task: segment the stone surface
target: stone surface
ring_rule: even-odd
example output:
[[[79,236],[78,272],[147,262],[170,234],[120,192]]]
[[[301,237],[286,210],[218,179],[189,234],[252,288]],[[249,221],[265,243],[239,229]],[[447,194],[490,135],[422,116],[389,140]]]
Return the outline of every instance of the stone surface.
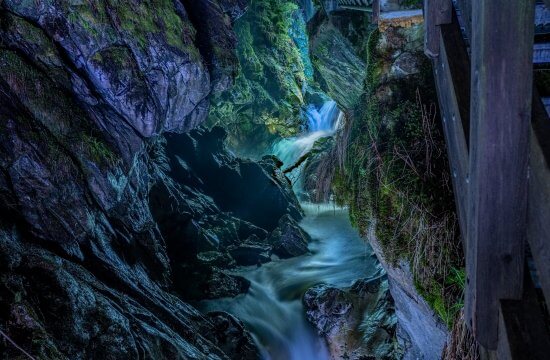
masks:
[[[294,219],[288,215],[284,215],[279,221],[278,227],[271,233],[267,241],[273,248],[272,252],[281,258],[288,258],[306,254],[308,251],[308,243],[310,239],[309,235],[303,230],[300,227]]]
[[[342,289],[323,284],[318,285],[308,290],[303,297],[303,303],[306,310],[306,317],[315,327],[320,335],[324,337],[327,342],[331,356],[335,359],[395,359],[400,358],[400,353],[394,341],[397,322],[392,301],[390,296],[386,277],[382,274],[370,279],[362,279],[355,282],[351,287]]]
[[[237,357],[229,343],[240,343],[247,333],[232,319],[230,327],[220,331],[219,319],[205,317],[181,299],[181,288],[189,285],[189,279],[184,280],[186,260],[208,276],[198,287],[210,296],[232,296],[247,290],[248,282],[216,267],[233,267],[233,261],[223,248],[252,236],[267,237],[267,230],[223,211],[232,211],[229,201],[221,205],[199,185],[204,182],[192,171],[183,179],[172,176],[163,133],[189,131],[206,120],[210,94],[231,85],[236,69],[232,23],[244,10],[246,3],[240,0],[176,1],[28,1],[4,0],[0,5],[0,321],[3,331],[34,357],[48,359],[118,359],[139,358],[162,359],[228,359]],[[285,198],[287,192],[257,164],[228,168],[237,181],[252,175],[256,181],[263,176],[269,200]],[[20,351],[0,340],[0,354],[18,359]],[[247,341],[245,353],[254,354],[251,342]]]
[[[245,329],[243,323],[233,316],[224,312],[211,312],[207,314],[208,319],[214,324],[213,334],[220,348],[233,359],[246,360],[255,360],[260,358],[260,354],[252,338]]]
[[[427,303],[418,293],[415,287],[413,278],[407,263],[402,260],[396,267],[384,261],[384,256],[376,239],[371,234],[369,241],[382,265],[387,272],[391,294],[395,304],[396,315],[398,320],[398,329],[397,333],[399,341],[404,350],[404,359],[440,359],[445,344],[449,335],[449,331],[446,326],[434,312]]]

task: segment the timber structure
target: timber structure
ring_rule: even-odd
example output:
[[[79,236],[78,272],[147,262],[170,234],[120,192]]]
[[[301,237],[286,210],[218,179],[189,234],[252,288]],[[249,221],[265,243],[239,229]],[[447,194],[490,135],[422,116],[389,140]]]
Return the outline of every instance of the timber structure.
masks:
[[[550,45],[547,34],[548,7],[532,0],[496,1],[490,0],[424,0],[425,54],[432,59],[435,79],[451,170],[459,220],[466,258],[466,276],[465,310],[467,324],[479,345],[483,358],[514,359],[550,359],[550,336],[548,330],[546,300],[550,300],[550,120],[548,115],[549,99],[541,98],[533,81],[533,70],[550,64]]]
[[[489,0],[424,0],[422,13],[425,29],[424,53],[431,58],[448,154],[466,263],[465,313],[467,325],[478,343],[482,359],[550,359],[550,337],[547,304],[550,298],[550,97],[541,97],[534,83],[533,71],[550,70],[550,1],[520,0],[501,1]],[[394,17],[381,0],[338,0],[339,6],[348,8],[369,7],[374,22],[384,31],[384,17]]]

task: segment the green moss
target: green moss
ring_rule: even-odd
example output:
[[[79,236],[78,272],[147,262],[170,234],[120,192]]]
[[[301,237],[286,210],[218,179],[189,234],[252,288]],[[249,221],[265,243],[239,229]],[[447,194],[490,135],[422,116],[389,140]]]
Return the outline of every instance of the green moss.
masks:
[[[378,45],[381,34],[374,29],[366,40],[365,48],[367,64],[365,94],[352,124],[350,141],[343,171],[337,173],[333,184],[337,200],[340,204],[349,204],[351,221],[365,235],[371,226],[376,225],[375,231],[386,260],[395,265],[402,259],[409,261],[419,291],[447,325],[451,325],[461,304],[463,273],[455,269],[462,269],[464,260],[461,251],[454,206],[454,200],[448,181],[450,177],[442,130],[437,120],[425,112],[437,102],[432,81],[431,69],[427,61],[422,65],[420,74],[403,79],[388,79],[386,75],[393,60],[392,55],[379,52]]]
[[[68,7],[68,19],[71,24],[82,27],[88,35],[96,38],[105,36],[111,38],[116,36],[113,30],[113,24],[127,32],[130,38],[135,40],[140,47],[147,48],[151,37],[163,38],[168,45],[190,55],[195,59],[201,58],[194,44],[196,32],[189,20],[181,16],[176,9],[173,0],[147,0],[139,1],[113,0],[102,1],[96,0],[88,0],[81,3]]]
[[[230,146],[239,149],[242,154],[249,152],[256,154],[266,150],[276,136],[290,136],[299,132],[301,123],[300,110],[304,103],[303,91],[308,77],[307,69],[307,50],[304,41],[305,24],[300,22],[300,12],[294,1],[266,0],[253,0],[244,16],[235,23],[235,30],[238,40],[237,52],[240,67],[235,86],[219,97],[215,99],[210,111],[209,124],[224,126],[228,129]]]

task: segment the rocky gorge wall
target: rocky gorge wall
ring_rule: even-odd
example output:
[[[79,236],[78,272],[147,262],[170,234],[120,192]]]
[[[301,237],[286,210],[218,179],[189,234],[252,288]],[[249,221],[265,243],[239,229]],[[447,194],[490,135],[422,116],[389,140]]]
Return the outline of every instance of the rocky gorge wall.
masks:
[[[398,321],[397,336],[405,359],[440,359],[449,334],[449,329],[458,317],[462,304],[461,300],[464,283],[464,266],[458,234],[448,166],[442,132],[440,127],[430,65],[423,53],[423,25],[403,26],[399,23],[379,31],[368,17],[358,12],[338,10],[313,19],[317,22],[311,35],[313,63],[321,86],[346,110],[346,122],[333,143],[309,161],[306,168],[310,192],[324,196],[333,192],[338,204],[349,205],[352,222],[369,241],[386,271]],[[334,42],[331,33],[336,33],[347,41]],[[335,46],[345,47],[345,51],[334,51]],[[352,80],[346,80],[346,74],[354,74]]]
[[[9,358],[23,358],[22,349],[39,359],[140,359],[256,359],[259,355],[251,337],[237,318],[225,313],[201,314],[186,302],[198,298],[233,295],[247,290],[247,281],[224,272],[240,262],[242,252],[256,256],[257,261],[269,261],[272,252],[285,257],[305,251],[296,222],[301,216],[299,206],[275,159],[267,158],[260,163],[238,160],[223,145],[226,135],[221,129],[191,131],[206,120],[211,96],[233,85],[237,64],[233,22],[245,12],[245,0],[194,1],[158,0],[124,2],[104,0],[64,1],[6,1],[0,3],[0,327],[2,334],[0,352]],[[266,207],[254,201],[260,195],[271,203]],[[223,178],[223,192],[217,187]]]

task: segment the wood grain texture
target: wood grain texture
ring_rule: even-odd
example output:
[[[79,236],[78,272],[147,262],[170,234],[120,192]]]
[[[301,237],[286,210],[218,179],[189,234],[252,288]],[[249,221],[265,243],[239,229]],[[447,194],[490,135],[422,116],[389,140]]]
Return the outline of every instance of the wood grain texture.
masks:
[[[435,5],[436,0],[424,0],[423,6],[425,34],[424,41],[424,51],[425,55],[433,59],[437,58],[439,56],[440,34],[440,28],[437,22],[437,8]]]
[[[550,355],[550,335],[545,325],[543,312],[537,299],[537,295],[529,274],[527,270],[525,271],[524,292],[522,300],[500,300],[499,323],[499,337],[497,349],[497,357],[499,360],[508,359],[518,359],[541,360],[548,359]]]
[[[530,174],[529,185],[528,228],[528,240],[539,277],[541,286],[546,299],[550,299],[550,182],[550,120],[535,90],[533,105],[533,113],[530,150]]]
[[[440,47],[440,55],[433,63],[435,79],[447,148],[457,209],[464,249],[466,252],[467,216],[467,204],[468,186],[467,182],[469,167],[468,161],[469,157],[468,147],[470,108],[470,60],[463,41],[455,12],[451,24],[441,26]]]
[[[470,40],[471,38],[471,34],[472,12],[472,0],[457,0],[458,7],[460,11],[460,15],[462,19],[464,28],[465,28],[466,35]]]
[[[481,1],[472,2],[471,75],[471,109],[468,217],[468,232],[466,310],[468,322],[478,342],[489,349],[496,349],[498,340],[499,300],[504,299],[520,299],[522,294],[524,255],[524,245],[526,237],[528,181],[529,138],[532,92],[532,66],[534,27],[534,0],[505,2]]]

